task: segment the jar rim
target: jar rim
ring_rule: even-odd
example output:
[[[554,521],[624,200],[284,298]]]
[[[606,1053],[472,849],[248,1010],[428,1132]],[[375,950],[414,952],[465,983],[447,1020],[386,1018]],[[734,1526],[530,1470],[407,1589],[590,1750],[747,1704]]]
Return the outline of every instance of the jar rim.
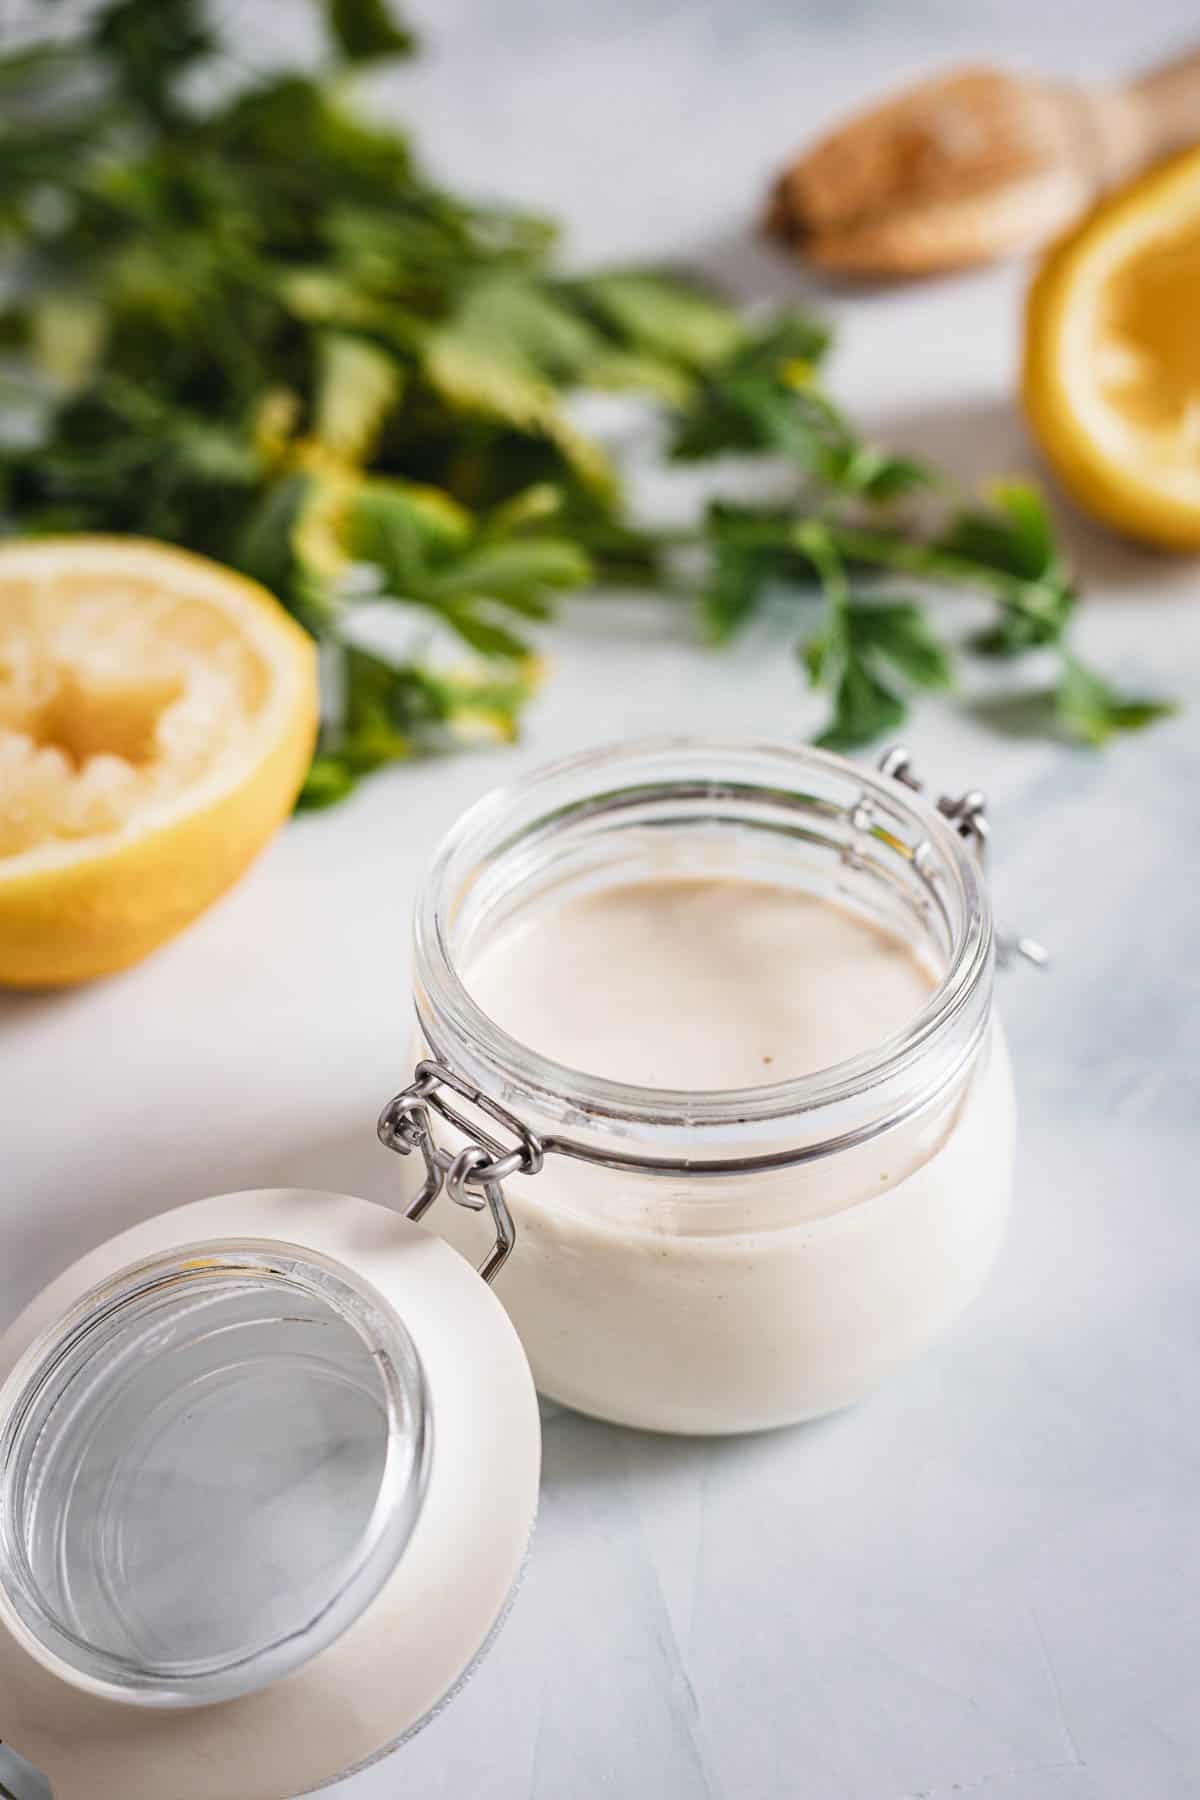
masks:
[[[548,1115],[626,1128],[728,1128],[784,1120],[838,1106],[905,1075],[964,1012],[990,973],[994,959],[992,908],[982,868],[970,845],[932,803],[884,774],[813,746],[727,738],[662,736],[596,747],[553,761],[487,793],[464,812],[440,841],[417,898],[414,914],[414,972],[419,1021],[435,1056],[455,1061],[443,1034],[470,1045],[475,1066],[530,1096]],[[595,803],[600,806],[646,785],[648,762],[675,766],[694,762],[693,781],[706,767],[714,796],[734,789],[733,767],[758,763],[774,768],[775,781],[737,781],[738,791],[779,792],[779,782],[806,772],[853,778],[866,802],[881,805],[920,833],[957,889],[959,926],[952,938],[944,971],[919,1012],[899,1031],[864,1052],[819,1071],[750,1087],[704,1090],[649,1087],[579,1070],[548,1057],[503,1029],[475,1000],[460,972],[449,936],[455,901],[474,868],[554,819],[559,809],[550,805],[516,834],[507,828],[521,809],[563,785],[596,776]],[[685,786],[685,776],[662,774],[659,791]],[[621,788],[620,774],[643,764],[642,779]]]

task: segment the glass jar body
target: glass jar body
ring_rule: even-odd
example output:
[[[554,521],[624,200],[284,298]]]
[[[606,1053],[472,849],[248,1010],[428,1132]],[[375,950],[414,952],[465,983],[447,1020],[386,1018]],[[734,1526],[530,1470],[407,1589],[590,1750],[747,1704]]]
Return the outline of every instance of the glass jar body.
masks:
[[[666,1196],[662,1178],[550,1159],[538,1178],[512,1178],[507,1186],[518,1242],[496,1288],[520,1335],[540,1392],[571,1407],[619,1424],[666,1432],[720,1434],[767,1428],[817,1417],[860,1399],[955,1320],[983,1285],[1002,1238],[1011,1195],[1016,1112],[1007,1046],[996,1021],[959,1102],[932,1128],[899,1126],[823,1168],[820,1164],[706,1180],[677,1179]],[[775,1210],[792,1214],[792,1223],[740,1230],[661,1229],[667,1208],[694,1214],[697,1205],[751,1217]],[[486,1233],[477,1216],[448,1205],[429,1220],[462,1253],[478,1262]],[[621,1212],[641,1211],[644,1225],[611,1221],[613,1186],[621,1187]]]
[[[991,1005],[991,916],[971,850],[931,813],[850,764],[807,751],[659,744],[582,759],[495,798],[453,832],[436,864],[418,916],[416,985],[419,1049],[454,1068],[552,1144],[541,1172],[506,1182],[518,1244],[498,1283],[543,1393],[617,1423],[673,1432],[729,1433],[813,1418],[854,1401],[951,1322],[980,1287],[1001,1240],[1011,1189],[1015,1118],[1009,1056]],[[726,879],[762,875],[852,907],[907,935],[942,977],[926,1011],[903,1039],[808,1081],[720,1094],[628,1089],[552,1065],[457,1007],[447,977],[469,994],[471,955],[498,930],[577,888],[700,871]],[[429,1219],[452,1244],[478,1261],[484,1228],[457,1207],[442,1206]]]

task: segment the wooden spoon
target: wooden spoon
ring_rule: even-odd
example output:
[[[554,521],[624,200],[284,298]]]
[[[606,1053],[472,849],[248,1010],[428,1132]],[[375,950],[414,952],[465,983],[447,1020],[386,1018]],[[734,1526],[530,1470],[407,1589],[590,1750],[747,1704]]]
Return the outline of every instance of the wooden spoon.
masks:
[[[1092,90],[984,68],[965,68],[938,75],[852,118],[808,150],[778,178],[771,196],[765,227],[806,259],[832,271],[858,276],[901,277],[947,270],[1034,248],[1055,235],[1086,210],[1096,195],[1173,150],[1200,139],[1200,49],[1119,87]]]

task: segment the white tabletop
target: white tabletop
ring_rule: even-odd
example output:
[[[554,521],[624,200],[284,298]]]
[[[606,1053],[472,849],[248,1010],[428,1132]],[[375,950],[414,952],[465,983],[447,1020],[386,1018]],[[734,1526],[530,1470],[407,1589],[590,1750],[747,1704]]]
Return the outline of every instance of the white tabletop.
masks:
[[[975,1791],[988,1800],[1182,1800],[1200,1790],[1200,1452],[1197,892],[1200,887],[1200,569],[1123,548],[1064,513],[1089,598],[1080,633],[1086,651],[1123,678],[1188,700],[1183,717],[1098,755],[999,733],[964,705],[924,707],[909,739],[932,781],[986,787],[993,802],[999,911],[1054,949],[1053,973],[1013,972],[1002,987],[1024,1113],[1014,1226],[988,1291],[938,1350],[854,1412],[787,1434],[712,1443],[637,1435],[546,1408],[544,1495],[535,1556],[510,1624],[465,1693],[398,1757],[336,1790],[351,1800],[934,1800]],[[813,729],[820,707],[803,692],[785,625],[765,627],[728,654],[705,652],[678,603],[581,597],[552,639],[554,673],[518,747],[400,769],[371,781],[342,809],[293,822],[234,894],[140,970],[78,992],[0,1001],[0,1323],[83,1248],[157,1210],[223,1189],[291,1182],[389,1198],[394,1170],[373,1137],[377,1106],[406,1078],[408,908],[434,839],[486,787],[553,755],[610,738],[666,730],[798,737]],[[738,224],[779,155],[857,89],[942,54],[1037,51],[1066,69],[1104,72],[1167,48],[1192,9],[1181,0],[1061,7],[936,5],[803,9],[765,0],[739,6],[445,1],[430,63],[391,89],[452,176],[566,212],[588,257],[699,249],[747,294],[800,295],[803,284],[746,242]],[[969,474],[1031,466],[1012,400],[1020,270],[872,298],[823,301],[842,329],[832,382],[858,417]]]

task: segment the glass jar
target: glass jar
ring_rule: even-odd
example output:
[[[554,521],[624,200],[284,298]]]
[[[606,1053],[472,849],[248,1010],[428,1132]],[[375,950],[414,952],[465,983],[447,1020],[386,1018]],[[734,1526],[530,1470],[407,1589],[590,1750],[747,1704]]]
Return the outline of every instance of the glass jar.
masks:
[[[980,857],[984,825],[978,795],[936,806],[921,798],[900,759],[878,774],[814,749],[665,741],[582,754],[485,798],[456,824],[436,854],[416,908],[414,986],[419,1052],[431,1061],[417,1087],[449,1154],[481,1136],[459,1128],[479,1120],[447,1102],[440,1071],[523,1134],[505,1163],[485,1133],[518,1240],[498,1287],[543,1393],[574,1408],[626,1425],[688,1433],[730,1433],[811,1418],[854,1401],[955,1318],[982,1284],[1000,1240],[1011,1193],[1015,1113],[1008,1056],[993,1010],[994,928]],[[504,1031],[471,996],[472,962],[507,931],[570,896],[639,881],[698,876],[760,880],[833,901],[888,928],[937,970],[929,1001],[903,1031],[852,1060],[798,1079],[729,1091],[644,1088],[563,1066]],[[461,1208],[442,1206],[431,1221],[455,1246],[476,1258],[486,1237]]]
[[[880,776],[809,750],[667,743],[580,756],[482,802],[450,833],[418,903],[415,976],[422,1066],[380,1118],[383,1142],[407,1154],[407,1217],[351,1196],[283,1188],[216,1197],[165,1212],[100,1245],[50,1283],[0,1339],[0,1789],[31,1800],[121,1800],[149,1792],[179,1800],[290,1800],[366,1765],[400,1744],[455,1693],[503,1621],[530,1543],[541,1448],[534,1384],[574,1407],[639,1426],[717,1433],[780,1424],[850,1402],[956,1315],[983,1279],[1002,1230],[1011,1176],[1013,1109],[1007,1057],[992,1011],[993,927],[979,860],[984,824],[977,795],[928,806],[894,757]],[[898,1036],[815,1076],[726,1093],[642,1088],[564,1068],[500,1030],[470,996],[471,959],[508,927],[567,895],[633,881],[691,875],[751,877],[832,900],[888,927],[938,970],[929,1002]],[[416,1221],[425,1214],[479,1269]]]

